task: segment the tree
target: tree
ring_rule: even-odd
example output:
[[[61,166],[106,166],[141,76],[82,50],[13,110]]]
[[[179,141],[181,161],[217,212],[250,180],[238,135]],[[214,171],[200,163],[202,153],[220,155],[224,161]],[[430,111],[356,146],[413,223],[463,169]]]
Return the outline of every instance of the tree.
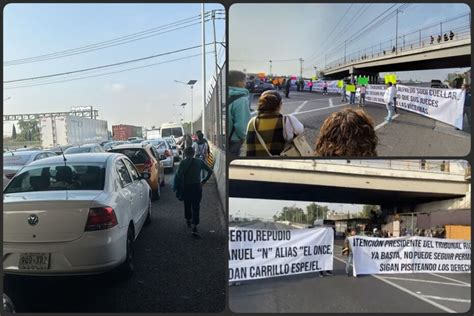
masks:
[[[17,137],[17,134],[15,124],[13,124],[12,131],[12,137],[11,137],[14,141]]]
[[[316,219],[325,219],[329,211],[329,207],[327,206],[322,206],[317,204],[313,202],[306,207],[307,211],[307,223],[309,224],[313,224]]]
[[[274,215],[274,220],[277,221],[288,221],[298,223],[305,223],[307,219],[306,220],[306,216],[304,213],[303,209],[299,208],[295,206],[290,206],[292,207],[283,207],[283,208],[278,216]]]
[[[359,212],[359,217],[364,218],[369,218],[380,215],[381,213],[380,207],[379,206],[371,205],[364,205],[360,213]]]
[[[18,134],[17,135],[17,140],[22,141],[27,141],[29,140],[34,141],[38,141],[40,140],[40,136],[39,123],[37,120],[33,120],[25,121],[21,120],[17,122],[20,129],[20,133]]]
[[[183,124],[183,128],[186,134],[187,132],[187,134],[191,133],[191,123],[189,122],[184,122]]]

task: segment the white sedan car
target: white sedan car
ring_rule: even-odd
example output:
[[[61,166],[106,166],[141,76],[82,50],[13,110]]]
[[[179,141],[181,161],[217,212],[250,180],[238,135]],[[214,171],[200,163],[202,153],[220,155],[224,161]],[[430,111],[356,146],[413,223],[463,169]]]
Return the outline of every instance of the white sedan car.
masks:
[[[145,223],[151,222],[151,190],[146,180],[150,173],[139,174],[131,161],[125,155],[112,153],[68,155],[53,157],[33,162],[16,174],[4,190],[3,231],[3,268],[5,273],[31,275],[60,275],[93,274],[104,272],[118,267],[128,277],[133,271],[134,242]]]

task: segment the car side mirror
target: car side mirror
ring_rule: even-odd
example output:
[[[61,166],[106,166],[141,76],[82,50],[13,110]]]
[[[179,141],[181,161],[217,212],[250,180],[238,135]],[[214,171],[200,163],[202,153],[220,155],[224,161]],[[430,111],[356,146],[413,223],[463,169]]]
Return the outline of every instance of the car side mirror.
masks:
[[[141,178],[143,179],[147,179],[146,180],[150,178],[151,177],[151,173],[147,172],[142,172],[141,174]]]
[[[159,157],[160,160],[166,160],[166,156],[162,154],[160,154]]]

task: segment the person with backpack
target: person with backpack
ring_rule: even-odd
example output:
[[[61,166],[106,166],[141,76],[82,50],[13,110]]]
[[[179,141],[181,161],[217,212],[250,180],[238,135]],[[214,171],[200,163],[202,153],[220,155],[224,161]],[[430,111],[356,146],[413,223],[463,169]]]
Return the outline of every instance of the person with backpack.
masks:
[[[296,136],[304,134],[304,126],[297,118],[291,115],[284,115],[281,113],[282,107],[282,96],[276,91],[271,90],[263,92],[258,101],[257,110],[257,116],[252,118],[249,122],[247,129],[246,146],[246,157],[262,157],[281,154],[285,148],[286,144],[291,142]]]
[[[249,96],[249,92],[245,87],[245,80],[246,76],[245,73],[238,71],[229,71],[228,78],[229,89],[228,110],[228,130],[229,148],[228,152],[233,156],[237,157],[240,156],[241,149],[246,137],[247,126],[251,116]]]
[[[184,149],[184,160],[180,163],[174,179],[173,189],[176,193],[176,197],[180,200],[184,202],[185,220],[188,228],[192,228],[192,232],[195,236],[199,233],[197,227],[199,225],[200,217],[200,204],[202,197],[202,186],[208,181],[212,174],[212,169],[202,160],[194,158],[195,152],[191,146]],[[206,175],[203,179],[201,174],[205,171]]]
[[[207,139],[204,138],[204,134],[200,130],[196,132],[196,134],[197,138],[195,142],[193,142],[192,147],[194,149],[195,153],[195,158],[199,159],[207,163],[210,150],[209,145]]]

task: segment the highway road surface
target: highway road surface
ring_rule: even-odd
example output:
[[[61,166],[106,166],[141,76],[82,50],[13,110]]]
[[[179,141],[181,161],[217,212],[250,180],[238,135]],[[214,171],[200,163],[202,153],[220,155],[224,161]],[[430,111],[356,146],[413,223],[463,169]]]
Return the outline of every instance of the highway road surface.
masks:
[[[135,244],[135,273],[130,280],[121,280],[113,273],[94,276],[60,277],[29,277],[7,276],[4,285],[4,291],[12,300],[15,306],[16,312],[40,312],[44,313],[61,312],[143,313],[154,312],[210,313],[223,311],[226,304],[226,286],[227,248],[224,215],[219,205],[216,184],[213,176],[203,188],[203,199],[201,205],[201,213],[200,238],[195,238],[185,224],[183,203],[177,200],[172,189],[173,174],[167,174],[165,180],[166,184],[161,193],[161,199],[153,203],[152,223],[141,232]]]
[[[459,313],[466,312],[470,309],[471,288],[471,274],[439,274],[435,273],[421,274],[406,274],[372,275],[349,277],[344,273],[346,257],[341,256],[342,248],[342,240],[337,240],[335,248],[333,276],[319,277],[319,273],[312,273],[242,282],[229,288],[229,307],[233,312],[252,313],[387,313]]]
[[[363,109],[374,119],[376,132],[379,139],[379,144],[377,148],[378,156],[413,156],[417,157],[438,156],[463,156],[469,154],[471,141],[470,129],[465,118],[464,131],[459,131],[451,126],[423,116],[404,110],[398,110],[399,114],[394,117],[393,122],[388,124],[384,122],[387,112],[385,106],[381,104],[368,103]],[[289,100],[283,97],[282,113],[287,114],[293,114],[305,125],[305,135],[310,145],[314,148],[317,135],[324,121],[332,112],[341,110],[347,107],[358,107],[341,101],[341,96],[337,94],[329,94],[324,96],[319,92],[301,92],[291,91]],[[255,111],[258,96],[253,96],[251,107]]]

